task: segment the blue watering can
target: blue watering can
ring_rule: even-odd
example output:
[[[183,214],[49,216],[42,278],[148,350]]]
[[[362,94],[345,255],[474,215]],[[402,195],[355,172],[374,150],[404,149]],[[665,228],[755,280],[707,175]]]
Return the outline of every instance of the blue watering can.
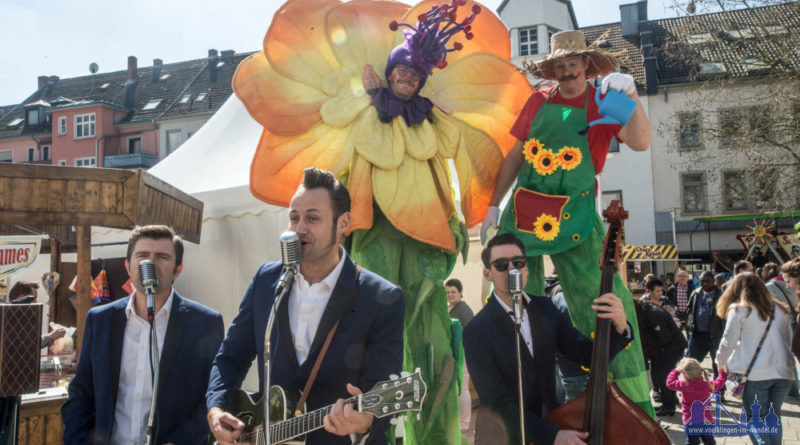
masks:
[[[589,123],[589,127],[599,124],[615,124],[625,126],[630,119],[638,103],[620,91],[609,89],[604,99],[600,98],[600,89],[598,88],[595,95],[595,99],[598,106],[598,111],[603,117]]]

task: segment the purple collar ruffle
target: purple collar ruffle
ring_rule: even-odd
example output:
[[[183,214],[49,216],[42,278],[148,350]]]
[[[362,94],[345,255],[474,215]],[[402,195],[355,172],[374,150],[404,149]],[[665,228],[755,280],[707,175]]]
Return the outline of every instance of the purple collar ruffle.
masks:
[[[396,97],[388,87],[379,87],[367,91],[372,97],[372,104],[376,107],[380,121],[384,123],[389,123],[395,116],[402,115],[407,125],[413,125],[418,124],[426,120],[432,121],[430,114],[433,104],[429,99],[415,94],[409,101],[404,101]]]

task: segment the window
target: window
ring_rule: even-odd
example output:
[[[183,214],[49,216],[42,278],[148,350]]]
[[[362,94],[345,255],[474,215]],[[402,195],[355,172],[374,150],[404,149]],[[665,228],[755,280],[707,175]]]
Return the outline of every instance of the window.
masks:
[[[206,98],[207,94],[208,93],[203,92],[201,93],[199,93],[196,98],[195,101],[200,102],[204,100]]]
[[[141,154],[141,137],[129,137],[127,140],[127,154]]]
[[[772,207],[783,200],[776,185],[780,182],[780,172],[778,168],[770,167],[766,167],[748,171],[751,180],[748,183],[750,192],[749,197],[751,206],[758,210],[764,210]]]
[[[41,148],[41,160],[45,161],[49,161],[50,159],[50,146],[44,144]]]
[[[60,116],[58,119],[58,134],[61,135],[65,135],[67,132],[67,121],[66,116]]]
[[[520,55],[522,56],[533,55],[538,54],[538,36],[537,27],[521,29],[519,31],[519,39]]]
[[[89,113],[91,114],[75,115],[75,128],[74,137],[75,139],[91,137],[95,137],[95,113]]]
[[[622,199],[622,190],[612,190],[610,191],[603,191],[601,198],[601,209],[607,209],[610,204],[614,199],[620,201],[620,204],[623,204]]]
[[[186,94],[180,99],[180,103],[183,104],[188,103],[191,98],[191,96],[190,94]]]
[[[29,147],[27,150],[27,162],[34,162],[35,160],[35,148],[33,147]]]
[[[9,150],[5,151],[0,151],[0,162],[5,163],[12,163],[12,158],[13,152],[12,150]]]
[[[86,157],[84,158],[75,158],[74,161],[74,165],[78,167],[95,167],[96,165],[96,161],[94,157]]]
[[[719,111],[719,135],[720,147],[723,148],[730,147],[737,139],[739,132],[739,127],[741,124],[741,114],[738,109],[727,109]]]
[[[27,125],[31,126],[32,125],[36,125],[40,123],[39,108],[34,108],[36,109],[31,109],[27,110]]]
[[[181,144],[181,129],[175,130],[167,130],[166,135],[167,155],[175,151]]]
[[[684,173],[681,178],[682,186],[682,205],[684,213],[696,213],[705,211],[705,183],[704,173]]]
[[[754,106],[746,109],[746,115],[749,132],[749,135],[753,138],[759,140],[763,140],[769,136],[772,125],[771,116],[769,110],[766,106]]]
[[[158,106],[162,100],[163,99],[152,99],[151,101],[150,99],[142,109],[143,111],[152,110],[158,107]]]
[[[15,118],[13,121],[8,124],[8,127],[14,127],[18,125],[24,121],[24,118]]]
[[[679,116],[680,148],[688,149],[701,147],[700,132],[701,134],[701,117],[699,112],[688,112],[684,113],[680,113]]]
[[[748,196],[745,175],[740,171],[726,171],[722,173],[723,178],[722,189],[723,199],[723,207],[725,211],[736,211],[747,210],[749,206]]]
[[[59,160],[58,162],[58,166],[66,166],[67,164],[66,160]]]

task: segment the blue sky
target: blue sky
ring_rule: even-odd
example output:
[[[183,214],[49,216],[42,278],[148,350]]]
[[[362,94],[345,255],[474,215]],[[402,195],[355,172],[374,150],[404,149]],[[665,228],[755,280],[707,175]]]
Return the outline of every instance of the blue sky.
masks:
[[[198,0],[87,0],[80,2],[39,0],[0,0],[0,41],[6,43],[0,64],[0,105],[9,105],[21,102],[36,89],[38,75],[56,75],[62,78],[88,75],[90,62],[98,63],[101,73],[126,69],[128,55],[137,56],[139,66],[150,66],[155,57],[167,63],[206,57],[208,49],[246,51],[260,49],[262,40],[274,12],[284,2],[280,0],[240,1]],[[586,26],[619,21],[619,5],[633,0],[572,0],[579,26]],[[648,10],[650,19],[674,16],[670,0],[650,0]],[[483,4],[495,10],[503,0],[483,0]]]

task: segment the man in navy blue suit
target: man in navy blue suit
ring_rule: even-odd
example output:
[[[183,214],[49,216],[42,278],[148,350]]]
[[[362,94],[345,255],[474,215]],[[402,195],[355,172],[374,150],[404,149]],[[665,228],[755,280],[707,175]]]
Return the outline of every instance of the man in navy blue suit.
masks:
[[[361,389],[368,390],[376,383],[401,370],[403,358],[403,329],[404,299],[401,289],[366,269],[360,269],[348,258],[340,243],[350,225],[350,198],[347,189],[330,173],[309,167],[304,173],[304,179],[290,203],[290,230],[297,232],[301,241],[302,259],[287,299],[281,304],[272,338],[271,384],[302,390],[327,336],[337,321],[338,325],[309,393],[306,405],[309,410],[335,404],[324,420],[324,429],[306,435],[306,445],[364,443],[385,445],[389,419],[375,419],[369,414],[356,412],[343,398],[359,394]],[[239,313],[230,326],[213,366],[207,396],[209,429],[221,444],[233,443],[241,434],[243,423],[230,414],[233,391],[239,388],[253,360],[257,357],[260,387],[263,388],[264,339],[268,315],[272,309],[276,285],[282,270],[280,261],[262,265],[253,279],[241,303]]]
[[[224,335],[223,317],[211,309],[182,297],[171,286],[182,270],[183,248],[182,240],[170,227],[154,225],[134,228],[129,241],[125,264],[135,289],[131,296],[91,310],[86,319],[81,355],[75,377],[69,387],[69,398],[61,409],[65,428],[63,439],[65,444],[144,444],[152,396],[152,375],[149,357],[149,325],[147,321],[147,295],[142,291],[139,263],[148,259],[155,265],[158,281],[154,296],[155,308],[155,322],[160,358],[160,380],[155,418],[155,444],[201,444],[208,436],[204,399],[211,363]]]
[[[521,271],[523,290],[528,273],[524,245],[513,233],[504,233],[491,238],[481,255],[485,278],[493,283],[494,291],[484,307],[473,319],[464,331],[464,344],[467,365],[474,385],[479,395],[483,415],[479,416],[476,431],[481,440],[481,429],[491,423],[490,419],[501,419],[501,428],[492,430],[497,433],[485,443],[498,444],[520,444],[520,431],[515,343],[512,299],[507,286],[508,269],[513,268]],[[525,436],[527,441],[537,445],[562,444],[583,444],[589,433],[561,429],[544,420],[544,416],[558,405],[555,393],[555,352],[561,352],[571,360],[588,367],[591,361],[592,342],[571,325],[567,317],[546,297],[529,296],[523,292],[524,301],[520,342],[522,361]],[[612,320],[610,349],[613,356],[632,340],[632,329],[626,321],[622,302],[615,295],[607,293],[594,300],[592,308],[598,312],[598,317]]]

